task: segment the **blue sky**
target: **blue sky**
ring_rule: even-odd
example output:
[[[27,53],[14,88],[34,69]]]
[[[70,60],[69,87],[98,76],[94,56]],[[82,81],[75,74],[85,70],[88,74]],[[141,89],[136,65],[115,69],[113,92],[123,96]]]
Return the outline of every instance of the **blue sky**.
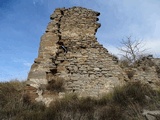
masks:
[[[27,78],[27,75],[34,60],[37,57],[40,40],[40,38],[44,33],[48,23],[50,20],[50,16],[56,8],[60,8],[64,7],[68,8],[74,6],[79,6],[88,8],[100,12],[99,21],[101,24],[101,28],[99,28],[96,35],[100,43],[104,45],[109,51],[111,53],[116,54],[120,52],[116,48],[121,46],[120,41],[127,36],[132,36],[133,39],[141,39],[145,43],[145,47],[148,48],[148,53],[154,54],[155,57],[160,57],[160,11],[160,0],[0,0],[0,81],[6,81],[17,78],[23,80]]]

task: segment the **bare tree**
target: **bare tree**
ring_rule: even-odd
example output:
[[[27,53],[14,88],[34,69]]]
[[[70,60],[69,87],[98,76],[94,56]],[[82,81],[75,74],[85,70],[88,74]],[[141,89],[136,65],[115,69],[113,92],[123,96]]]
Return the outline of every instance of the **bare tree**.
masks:
[[[120,48],[118,48],[121,52],[122,53],[121,56],[125,59],[131,63],[133,63],[139,59],[144,56],[144,51],[145,53],[146,49],[144,49],[144,43],[143,45],[142,40],[132,40],[131,35],[130,37],[126,37],[125,41],[124,38],[121,42],[121,44],[124,46]]]

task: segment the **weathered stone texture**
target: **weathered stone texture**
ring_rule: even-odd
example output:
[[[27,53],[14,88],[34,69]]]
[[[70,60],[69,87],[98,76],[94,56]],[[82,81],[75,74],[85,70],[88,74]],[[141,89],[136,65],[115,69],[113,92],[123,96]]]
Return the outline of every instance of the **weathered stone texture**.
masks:
[[[159,90],[160,76],[160,59],[158,58],[143,57],[143,58],[136,62],[138,63],[135,63],[135,66],[129,67],[124,68],[124,69],[128,75],[130,79],[130,81],[134,81],[135,82],[139,81],[143,83],[149,84],[153,89],[157,89],[158,88]]]
[[[67,9],[56,9],[51,16],[51,22],[48,24],[46,32],[41,38],[40,48],[39,49],[38,58],[36,58],[28,76],[28,86],[31,86],[37,89],[37,93],[39,97],[35,98],[38,101],[42,101],[47,104],[54,99],[50,97],[46,98],[44,94],[46,90],[40,89],[40,86],[49,84],[49,81],[58,77],[64,79],[64,84],[65,92],[76,92],[80,96],[87,96],[98,97],[104,93],[108,92],[118,85],[122,85],[128,79],[126,75],[113,58],[103,46],[98,43],[95,35],[97,30],[101,24],[97,23],[98,19],[97,17],[100,13],[87,9],[79,7],[74,7]],[[61,91],[60,95],[64,94]]]

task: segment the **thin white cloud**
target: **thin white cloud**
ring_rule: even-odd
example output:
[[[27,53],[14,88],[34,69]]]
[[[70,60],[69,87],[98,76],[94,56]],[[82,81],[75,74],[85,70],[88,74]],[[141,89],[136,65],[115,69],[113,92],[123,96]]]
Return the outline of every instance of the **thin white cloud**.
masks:
[[[33,5],[42,4],[44,3],[44,0],[33,0]]]
[[[23,65],[29,67],[31,67],[32,63],[28,62],[24,62]]]
[[[36,5],[38,1],[39,0],[33,0],[33,5]]]
[[[160,41],[159,43],[160,37],[159,31],[160,25],[160,0],[56,0],[34,0],[24,1],[22,0],[18,5],[16,1],[11,5],[13,9],[12,12],[9,8],[7,13],[4,13],[5,16],[3,16],[0,23],[1,29],[0,36],[3,41],[0,42],[6,44],[1,44],[1,53],[4,52],[5,57],[1,57],[5,60],[4,64],[1,63],[2,68],[1,71],[6,68],[6,70],[10,69],[12,73],[9,73],[16,77],[22,75],[27,76],[25,72],[21,73],[18,72],[24,71],[28,71],[32,63],[34,58],[36,57],[39,43],[39,38],[42,34],[43,30],[44,31],[49,19],[49,15],[53,12],[55,8],[64,7],[69,8],[67,7],[78,6],[85,7],[100,12],[101,14],[99,17],[101,25],[102,25],[97,34],[99,42],[107,48],[109,52],[116,55],[120,53],[116,47],[117,47],[121,40],[126,36],[130,36],[137,37],[144,40],[146,43],[146,48],[149,48],[149,52],[155,55],[160,57],[160,49],[159,51]],[[13,57],[18,58],[25,58],[23,59],[15,59],[11,61],[7,59]],[[13,28],[20,33],[13,32]],[[19,51],[23,51],[25,54],[20,54],[22,53],[17,51]],[[8,49],[6,51],[3,46],[4,46]],[[6,41],[7,37],[10,41]],[[10,47],[6,47],[7,44]],[[11,68],[7,68],[8,65]],[[8,24],[13,23],[15,24]],[[26,50],[27,52],[24,52]],[[27,55],[27,61],[26,57]]]
[[[26,60],[19,58],[20,59],[17,58],[13,58],[13,62],[18,63],[24,66],[25,68],[26,66],[26,69],[30,68],[32,64],[33,63],[29,62]]]
[[[108,51],[109,53],[114,55],[119,56],[119,52],[118,48],[112,45],[108,44],[104,46]]]
[[[142,43],[141,43],[143,48],[139,48],[145,50],[143,54],[147,54],[146,55],[150,54],[154,56],[155,58],[159,58],[160,56],[160,40],[158,39],[150,39],[142,41]],[[119,47],[109,44],[105,44],[104,46],[109,52],[110,53],[119,57],[120,59],[121,55],[121,51],[118,49]]]
[[[154,55],[156,57],[160,57],[160,40],[158,39],[149,39],[145,41],[145,48],[149,50],[148,51],[149,53]]]

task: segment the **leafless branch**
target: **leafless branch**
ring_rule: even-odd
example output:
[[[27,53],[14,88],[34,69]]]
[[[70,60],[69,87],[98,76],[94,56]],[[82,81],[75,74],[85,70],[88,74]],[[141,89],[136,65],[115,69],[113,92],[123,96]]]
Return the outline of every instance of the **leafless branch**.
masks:
[[[123,46],[124,47],[118,48],[122,53],[123,58],[124,58],[130,62],[133,63],[139,59],[143,54],[146,50],[145,48],[144,50],[144,45],[143,45],[141,40],[135,40],[133,41],[131,37],[132,36],[126,37],[125,41],[124,38],[121,42],[121,43]]]

